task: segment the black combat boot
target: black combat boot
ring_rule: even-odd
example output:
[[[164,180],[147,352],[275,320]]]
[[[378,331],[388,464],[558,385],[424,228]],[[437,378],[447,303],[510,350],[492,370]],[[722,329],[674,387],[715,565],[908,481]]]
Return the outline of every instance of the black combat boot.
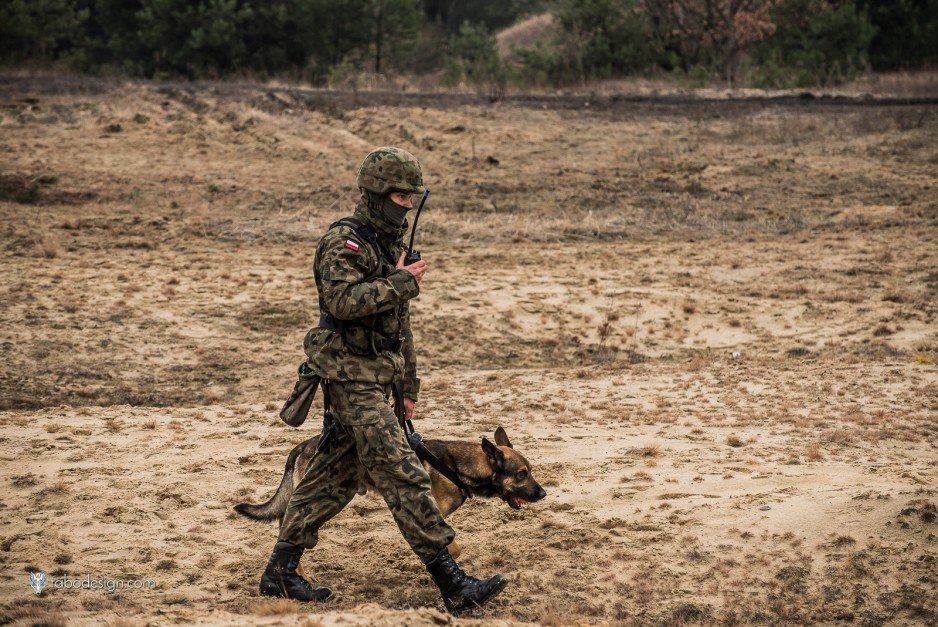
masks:
[[[260,595],[265,596],[279,597],[303,601],[323,601],[331,597],[332,593],[327,587],[314,587],[295,571],[304,550],[303,547],[284,541],[278,541],[275,546],[260,582]]]
[[[446,547],[426,565],[432,577],[439,588],[446,608],[452,615],[458,615],[468,609],[480,607],[504,589],[508,582],[499,573],[485,580],[480,580],[465,574],[456,563]]]

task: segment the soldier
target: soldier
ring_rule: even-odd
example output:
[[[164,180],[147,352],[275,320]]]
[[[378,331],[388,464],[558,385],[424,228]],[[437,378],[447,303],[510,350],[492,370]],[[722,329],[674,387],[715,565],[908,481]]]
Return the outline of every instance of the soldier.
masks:
[[[456,534],[444,520],[430,492],[430,477],[408,444],[388,400],[393,381],[402,381],[406,418],[411,419],[419,388],[407,301],[417,296],[428,265],[422,260],[405,267],[403,236],[407,229],[406,213],[413,208],[414,195],[424,193],[421,167],[415,157],[400,148],[386,147],[371,151],[360,167],[356,183],[363,193],[353,216],[333,224],[319,242],[314,267],[321,316],[318,326],[307,333],[304,343],[309,365],[323,380],[324,395],[337,423],[329,448],[316,454],[289,501],[276,544],[260,583],[260,594],[306,601],[330,598],[329,588],[314,587],[295,571],[302,553],[316,545],[320,527],[343,509],[359,490],[358,460],[365,467],[389,507],[404,538],[424,564],[438,586],[447,609],[453,614],[485,604],[508,584],[500,574],[481,581],[463,573],[447,549]]]

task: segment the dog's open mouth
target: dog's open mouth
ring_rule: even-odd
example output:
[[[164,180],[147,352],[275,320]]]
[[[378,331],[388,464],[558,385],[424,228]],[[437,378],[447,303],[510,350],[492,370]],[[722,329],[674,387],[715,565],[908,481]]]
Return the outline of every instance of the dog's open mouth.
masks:
[[[505,496],[505,500],[509,506],[519,511],[526,502],[524,499],[517,497],[509,496]]]

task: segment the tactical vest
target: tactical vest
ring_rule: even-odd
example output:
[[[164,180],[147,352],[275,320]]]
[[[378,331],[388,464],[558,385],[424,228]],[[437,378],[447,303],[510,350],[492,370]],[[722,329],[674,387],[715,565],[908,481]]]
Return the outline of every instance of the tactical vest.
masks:
[[[406,304],[387,311],[350,320],[340,320],[329,311],[320,293],[319,300],[320,318],[318,326],[339,332],[345,346],[354,355],[366,357],[375,357],[383,351],[400,352],[403,346],[402,318],[406,309]],[[395,269],[391,252],[378,241],[377,231],[354,215],[337,221],[330,225],[329,230],[341,226],[346,226],[352,228],[365,245],[369,246],[378,261],[377,265],[362,281],[367,282],[380,278],[385,278]],[[320,283],[317,263],[316,275],[317,287]]]

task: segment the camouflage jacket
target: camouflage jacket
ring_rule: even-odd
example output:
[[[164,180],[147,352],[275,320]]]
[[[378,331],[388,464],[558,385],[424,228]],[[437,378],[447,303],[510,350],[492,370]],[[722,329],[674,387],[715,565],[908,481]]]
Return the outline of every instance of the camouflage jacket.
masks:
[[[319,242],[314,262],[314,271],[318,291],[325,310],[341,321],[356,321],[370,327],[375,324],[386,337],[394,337],[401,330],[404,340],[401,352],[382,351],[375,356],[363,356],[350,351],[339,331],[316,327],[306,334],[304,346],[311,368],[322,377],[329,380],[374,382],[384,385],[401,380],[405,396],[417,401],[419,389],[408,301],[419,294],[419,286],[414,276],[405,270],[396,270],[392,262],[362,239],[358,232],[350,226],[338,225],[328,230]],[[403,238],[407,225],[397,230],[374,218],[363,199],[356,208],[355,215],[375,230],[380,241],[396,261],[404,247]],[[396,313],[397,307],[401,308],[400,329]],[[351,326],[348,339],[354,339],[352,331],[361,331]]]

